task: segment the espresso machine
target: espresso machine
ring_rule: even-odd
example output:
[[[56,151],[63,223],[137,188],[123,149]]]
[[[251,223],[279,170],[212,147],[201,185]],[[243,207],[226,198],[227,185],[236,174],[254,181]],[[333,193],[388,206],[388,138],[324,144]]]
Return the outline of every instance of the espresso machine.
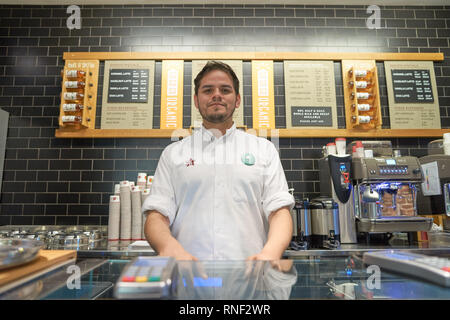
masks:
[[[450,218],[450,155],[445,155],[443,150],[442,139],[431,141],[428,145],[428,155],[420,158],[419,159],[424,176],[424,180],[418,192],[418,214],[421,215],[445,214]]]
[[[359,233],[383,233],[429,231],[432,226],[432,219],[417,215],[417,191],[423,179],[419,159],[411,156],[392,156],[392,146],[390,141],[362,141],[365,150],[373,150],[373,157],[353,157],[352,162],[353,196],[356,218],[356,226]]]

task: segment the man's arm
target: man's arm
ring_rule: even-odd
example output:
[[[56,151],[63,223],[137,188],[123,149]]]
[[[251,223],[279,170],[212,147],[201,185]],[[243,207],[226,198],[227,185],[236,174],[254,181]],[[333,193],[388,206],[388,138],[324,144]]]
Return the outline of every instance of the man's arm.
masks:
[[[171,256],[178,260],[198,260],[197,258],[188,253],[172,235],[170,231],[170,223],[168,218],[155,210],[147,211],[147,216],[144,229],[146,238],[154,250],[161,256]]]
[[[276,260],[281,259],[285,249],[287,248],[291,240],[292,236],[292,231],[293,227],[292,218],[288,206],[286,206],[274,211],[270,214],[268,219],[269,225],[268,239],[265,245],[262,250],[258,254],[251,256],[246,259],[250,260]]]

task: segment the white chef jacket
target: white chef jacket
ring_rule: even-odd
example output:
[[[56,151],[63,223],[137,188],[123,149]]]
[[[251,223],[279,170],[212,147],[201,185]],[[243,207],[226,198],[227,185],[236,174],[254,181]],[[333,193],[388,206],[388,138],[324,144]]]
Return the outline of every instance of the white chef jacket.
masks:
[[[224,135],[217,138],[207,128],[196,129],[192,135],[167,146],[161,156],[153,180],[150,194],[143,203],[142,211],[155,210],[169,218],[171,232],[187,252],[202,260],[218,260],[222,259],[241,260],[261,251],[267,239],[268,227],[268,218],[271,212],[285,206],[293,207],[294,199],[288,191],[287,183],[277,150],[271,141],[240,131],[233,125]]]

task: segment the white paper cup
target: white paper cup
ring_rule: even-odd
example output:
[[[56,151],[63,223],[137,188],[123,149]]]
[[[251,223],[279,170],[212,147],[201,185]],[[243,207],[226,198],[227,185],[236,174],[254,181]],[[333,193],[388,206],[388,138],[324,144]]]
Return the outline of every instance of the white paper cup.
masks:
[[[444,145],[446,143],[450,143],[450,133],[445,133],[443,134],[443,138],[444,142],[443,140]]]
[[[334,143],[330,143],[326,145],[327,155],[333,154],[331,155],[336,155],[336,145]]]
[[[443,144],[444,152],[445,155],[450,155],[450,142],[446,143]]]
[[[367,158],[373,158],[373,150],[364,150],[364,157]]]
[[[346,139],[344,138],[336,138],[335,140],[337,155],[342,156],[346,154]]]

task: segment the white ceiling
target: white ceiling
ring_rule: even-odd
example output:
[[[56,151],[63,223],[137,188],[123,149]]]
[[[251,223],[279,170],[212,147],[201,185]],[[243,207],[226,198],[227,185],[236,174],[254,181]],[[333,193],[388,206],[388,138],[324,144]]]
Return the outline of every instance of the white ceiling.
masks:
[[[109,4],[120,5],[145,4],[166,4],[164,5],[174,4],[240,4],[238,5],[247,4],[251,5],[256,4],[275,4],[298,5],[302,5],[306,4],[313,5],[375,5],[418,6],[445,5],[450,5],[450,0],[225,0],[141,0],[58,0],[0,0],[0,4],[9,4],[16,5],[20,4],[33,5],[105,5]]]

